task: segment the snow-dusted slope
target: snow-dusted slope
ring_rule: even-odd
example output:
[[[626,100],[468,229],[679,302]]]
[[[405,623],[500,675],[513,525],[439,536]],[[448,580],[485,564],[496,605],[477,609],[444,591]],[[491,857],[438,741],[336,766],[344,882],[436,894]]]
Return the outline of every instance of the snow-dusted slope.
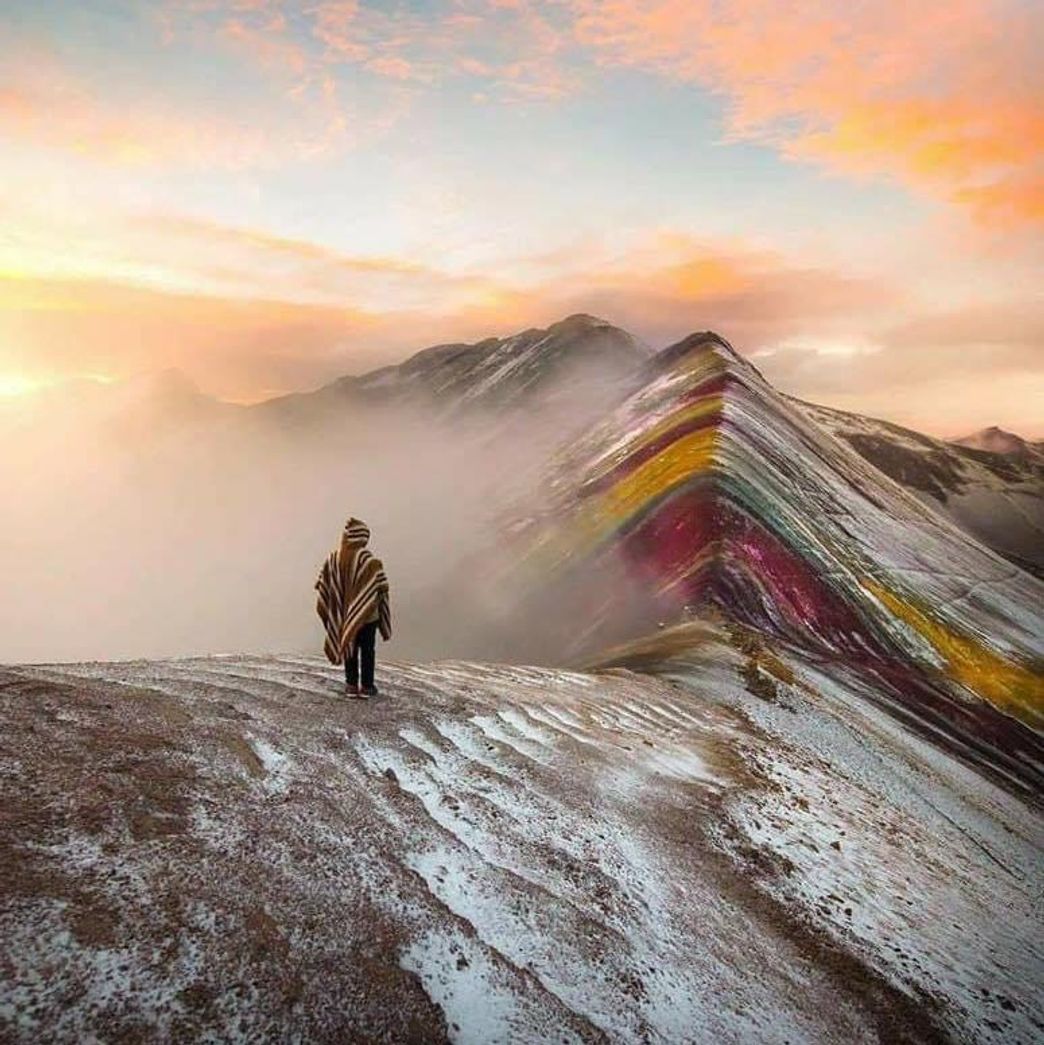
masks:
[[[366,705],[341,699],[336,673],[315,659],[237,658],[3,669],[0,676],[0,1038],[13,1042],[117,1040],[529,1042],[1008,1042],[1033,1040],[1043,1031],[1040,815],[878,714],[843,676],[702,627],[677,638],[681,657],[649,649],[670,679],[616,670],[594,674],[456,663],[381,668],[382,698]]]
[[[1044,584],[997,556],[904,490],[775,391],[719,337],[710,333],[693,335],[653,359],[646,384],[559,459],[536,512],[516,530],[516,551],[524,565],[497,579],[497,590],[518,592],[524,631],[509,613],[509,632],[522,650],[530,637],[569,655],[685,617],[694,608],[705,607],[806,649],[830,662],[862,669],[900,713],[953,740],[977,758],[1040,788],[1044,721]]]
[[[495,407],[518,405],[518,401],[564,378],[594,377],[610,385],[634,371],[651,353],[636,337],[596,317],[577,313],[544,329],[530,329],[506,338],[492,338],[473,344],[447,344],[424,350],[398,366],[385,368],[356,379],[356,388],[369,392],[380,390],[383,394],[430,398],[452,411],[478,406]],[[579,399],[583,397],[583,386],[569,390]]]
[[[1014,435],[1009,442],[998,428],[950,444],[883,421],[791,399],[812,420],[846,442],[880,470],[993,549],[1039,577],[1044,577],[1044,453]]]
[[[361,376],[347,376],[313,393],[289,396],[258,405],[255,409],[260,415],[275,417],[321,417],[326,410],[408,407],[432,411],[441,417],[548,405],[545,400],[566,399],[574,413],[596,415],[651,354],[647,346],[629,333],[595,317],[578,313],[543,329],[528,329],[504,338],[488,338],[478,342],[437,345],[418,352],[400,364],[388,366]]]

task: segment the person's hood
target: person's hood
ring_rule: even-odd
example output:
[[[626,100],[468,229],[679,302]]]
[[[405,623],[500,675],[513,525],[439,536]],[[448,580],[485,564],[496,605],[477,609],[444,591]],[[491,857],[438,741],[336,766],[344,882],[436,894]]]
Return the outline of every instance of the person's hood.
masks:
[[[362,547],[367,544],[370,536],[370,528],[362,521],[352,517],[347,522],[344,529],[343,540],[345,544],[356,547]]]

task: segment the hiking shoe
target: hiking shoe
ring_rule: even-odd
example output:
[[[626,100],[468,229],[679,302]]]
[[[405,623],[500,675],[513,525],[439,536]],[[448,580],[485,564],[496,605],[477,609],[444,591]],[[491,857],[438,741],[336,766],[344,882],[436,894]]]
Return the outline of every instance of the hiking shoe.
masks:
[[[360,695],[365,699],[377,696],[379,692],[375,686],[371,686],[369,687],[363,687],[360,692]]]
[[[360,692],[358,685],[345,684],[345,692],[346,696],[353,697],[358,697]]]

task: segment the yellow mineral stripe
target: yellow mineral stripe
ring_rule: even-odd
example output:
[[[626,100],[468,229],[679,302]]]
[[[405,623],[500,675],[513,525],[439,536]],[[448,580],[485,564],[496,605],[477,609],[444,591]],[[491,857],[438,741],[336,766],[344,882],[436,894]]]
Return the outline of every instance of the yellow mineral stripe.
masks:
[[[612,456],[598,472],[592,474],[586,481],[590,482],[595,481],[625,460],[654,442],[673,429],[682,426],[690,421],[721,414],[724,396],[718,393],[698,399],[685,409],[673,412],[644,432],[635,440],[629,443],[623,452]]]
[[[925,612],[876,582],[867,579],[862,581],[863,587],[870,592],[896,616],[910,626],[932,645],[945,662],[953,678],[986,700],[1036,729],[1044,727],[1044,675],[1016,662],[1011,661],[988,649],[979,642],[933,619]]]
[[[708,427],[688,434],[679,439],[623,477],[616,484],[594,501],[594,511],[601,524],[618,525],[628,520],[647,502],[663,495],[700,473],[707,471],[712,463],[718,435],[716,427]]]
[[[591,497],[577,505],[572,518],[565,522],[555,535],[537,544],[530,553],[530,565],[544,572],[552,572],[566,560],[575,555],[588,553],[624,525],[648,503],[710,468],[717,442],[717,428],[712,426],[689,434],[675,441],[658,454],[642,464],[602,494]]]

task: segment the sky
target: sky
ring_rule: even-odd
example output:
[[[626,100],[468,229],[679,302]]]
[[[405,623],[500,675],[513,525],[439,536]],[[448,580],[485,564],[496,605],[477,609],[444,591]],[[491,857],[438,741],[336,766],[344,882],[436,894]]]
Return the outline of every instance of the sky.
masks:
[[[71,379],[113,380],[178,367],[209,394],[246,403],[392,362],[432,343],[506,334],[581,311],[600,314],[660,348],[695,329],[717,329],[784,391],[948,436],[995,424],[1044,438],[1044,4],[1031,0],[863,0],[360,0],[4,0],[0,27],[0,396],[19,396]]]

